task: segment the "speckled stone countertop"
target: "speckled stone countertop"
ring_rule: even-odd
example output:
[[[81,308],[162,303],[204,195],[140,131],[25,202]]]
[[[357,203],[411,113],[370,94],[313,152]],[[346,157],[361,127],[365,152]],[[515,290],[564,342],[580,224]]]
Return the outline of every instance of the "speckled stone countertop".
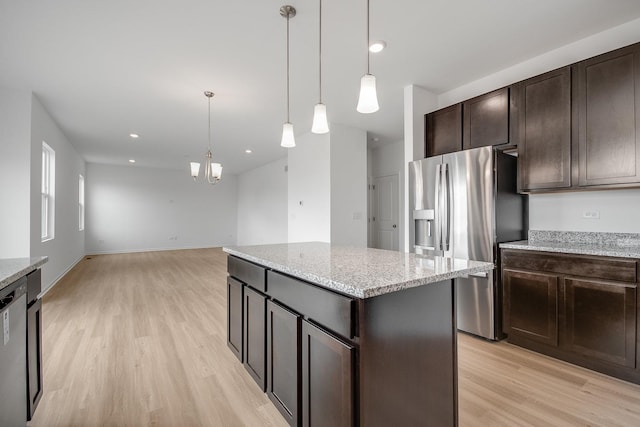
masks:
[[[225,252],[336,291],[359,298],[368,298],[409,288],[463,276],[467,274],[490,271],[495,266],[491,263],[439,257],[424,257],[407,253],[375,249],[337,246],[328,243],[310,242],[301,243],[230,247],[222,248]]]
[[[640,234],[628,233],[577,232],[566,232],[552,231],[530,230],[527,241],[504,243],[500,244],[500,248],[518,249],[562,253],[603,256],[631,258],[640,258]]]
[[[4,289],[7,286],[38,268],[48,261],[48,257],[44,256],[42,257],[22,258],[4,259],[0,259],[0,290]]]

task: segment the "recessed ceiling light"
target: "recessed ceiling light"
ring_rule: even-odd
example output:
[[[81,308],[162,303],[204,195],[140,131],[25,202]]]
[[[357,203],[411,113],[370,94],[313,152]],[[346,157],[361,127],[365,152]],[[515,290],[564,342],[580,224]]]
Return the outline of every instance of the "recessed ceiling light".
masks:
[[[129,136],[134,139],[140,138],[139,137],[139,135],[135,133],[130,133],[130,135]]]
[[[369,49],[369,51],[373,53],[377,53],[383,50],[386,46],[387,45],[385,41],[374,41],[370,44]]]
[[[251,149],[247,149],[246,148],[245,153],[250,154],[252,153],[252,150]]]
[[[129,159],[129,163],[134,163],[137,162],[133,159]]]

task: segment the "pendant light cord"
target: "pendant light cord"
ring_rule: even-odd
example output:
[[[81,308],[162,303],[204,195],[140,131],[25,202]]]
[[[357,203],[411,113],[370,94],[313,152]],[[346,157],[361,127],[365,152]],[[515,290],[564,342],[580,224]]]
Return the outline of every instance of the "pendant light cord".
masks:
[[[370,74],[370,54],[369,50],[370,42],[370,0],[367,0],[367,74]]]
[[[211,101],[211,97],[208,97],[208,148],[210,152],[211,150],[211,115],[210,111]]]
[[[322,0],[319,0],[319,103],[322,103]]]
[[[290,103],[289,96],[290,77],[289,72],[290,74],[289,67],[290,69],[289,58],[289,12],[286,17],[287,21],[287,31],[286,35],[287,41],[286,39],[287,63],[287,123],[290,123]]]

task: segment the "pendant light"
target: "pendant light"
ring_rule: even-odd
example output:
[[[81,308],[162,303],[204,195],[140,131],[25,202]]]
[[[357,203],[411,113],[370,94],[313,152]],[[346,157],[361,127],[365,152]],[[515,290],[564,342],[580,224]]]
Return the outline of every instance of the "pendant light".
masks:
[[[319,102],[315,105],[314,110],[313,122],[311,132],[317,134],[324,134],[329,132],[329,129],[326,111],[326,105],[322,103],[322,0],[319,0]]]
[[[204,180],[211,184],[216,184],[221,180],[222,170],[222,164],[213,162],[213,158],[211,148],[211,99],[214,95],[214,93],[209,91],[205,91],[204,94],[208,99],[208,149],[205,155],[206,159],[205,161]],[[199,175],[200,163],[196,162],[190,162],[191,170],[191,175],[195,182]]]
[[[367,0],[367,72],[361,79],[361,84],[359,98],[357,106],[357,111],[361,113],[373,113],[379,110],[379,106],[377,98],[376,85],[376,77],[370,74],[370,53],[369,49],[370,39],[369,31],[370,19],[369,13],[370,9],[370,0]]]
[[[296,15],[296,10],[293,6],[285,5],[280,8],[280,15],[285,18],[287,22],[286,43],[286,50],[287,82],[286,100],[287,102],[287,120],[283,125],[283,130],[281,142],[281,146],[287,148],[295,147],[295,141],[292,123],[290,121],[290,110],[289,91],[290,87],[289,66],[289,20]]]

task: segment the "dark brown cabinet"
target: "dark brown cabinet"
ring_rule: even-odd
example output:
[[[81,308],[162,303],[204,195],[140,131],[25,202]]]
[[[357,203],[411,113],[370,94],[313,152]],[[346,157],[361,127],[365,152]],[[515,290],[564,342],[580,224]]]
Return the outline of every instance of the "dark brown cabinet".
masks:
[[[462,150],[462,104],[456,104],[451,106],[425,115],[425,153],[426,157],[434,156]]]
[[[227,286],[227,345],[241,362],[243,360],[243,284],[232,277],[228,277]]]
[[[572,120],[571,97],[571,67],[564,67],[527,80],[520,83],[518,154],[519,181],[521,191],[542,190],[571,187],[571,130]]]
[[[302,321],[302,426],[307,427],[332,426],[338,427],[342,426],[347,427],[354,425],[354,390],[355,384],[354,377],[355,347],[339,339],[307,321]]]
[[[638,133],[640,122],[640,45],[633,45],[579,63],[576,67],[576,93],[578,116],[579,187],[587,186],[635,183],[640,182],[640,137]]]
[[[565,340],[569,351],[606,362],[635,369],[636,359],[637,284],[600,281],[569,277],[564,280],[566,293],[565,302],[566,315]]]
[[[27,412],[27,420],[31,420],[42,396],[43,390],[42,342],[42,301],[38,296],[41,290],[41,270],[39,269],[31,273],[27,277],[27,352],[27,393],[28,397]]]
[[[543,252],[502,249],[502,262],[504,331],[512,343],[598,371],[640,384],[640,371],[637,348],[638,343],[637,326],[640,319],[638,309],[638,261],[633,259],[561,254]]]
[[[470,149],[485,146],[508,144],[510,140],[510,88],[506,87],[495,91],[473,98],[464,102],[462,111],[463,117],[463,149]]]
[[[559,279],[557,275],[532,272],[503,269],[504,301],[506,311],[505,322],[506,332],[510,337],[519,336],[553,346],[558,346],[558,293]]]
[[[301,319],[297,314],[269,299],[267,303],[267,395],[279,411],[291,426],[299,426],[300,390],[300,339]]]
[[[260,293],[247,286],[244,287],[243,327],[244,363],[247,370],[264,392],[266,388],[266,345],[265,341],[266,335],[266,296]]]

